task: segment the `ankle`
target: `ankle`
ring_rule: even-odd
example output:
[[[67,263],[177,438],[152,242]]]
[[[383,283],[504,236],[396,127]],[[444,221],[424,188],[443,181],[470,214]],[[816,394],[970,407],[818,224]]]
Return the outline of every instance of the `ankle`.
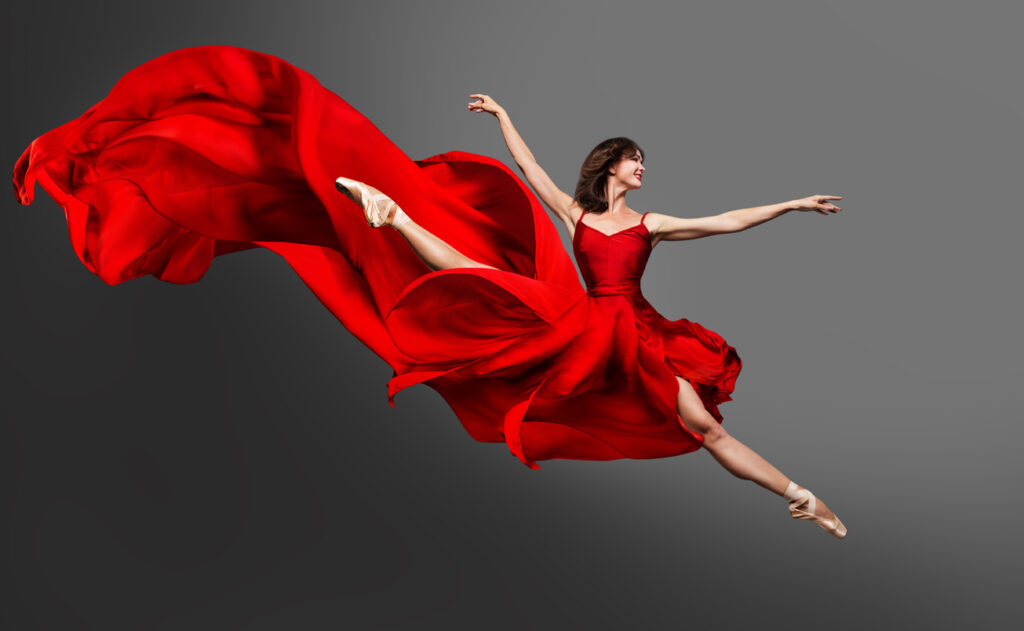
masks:
[[[782,493],[782,496],[788,501],[792,501],[801,498],[803,494],[800,492],[806,490],[805,488],[795,483],[794,481],[790,480],[787,486]]]
[[[401,208],[396,205],[394,213],[389,223],[394,228],[398,228],[412,220]]]

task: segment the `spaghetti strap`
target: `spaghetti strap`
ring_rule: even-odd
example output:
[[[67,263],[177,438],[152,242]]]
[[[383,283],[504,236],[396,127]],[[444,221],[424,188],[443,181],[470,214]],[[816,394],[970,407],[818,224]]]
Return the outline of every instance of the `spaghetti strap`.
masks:
[[[640,224],[642,225],[644,224],[644,220],[648,212],[644,212],[642,215]]]

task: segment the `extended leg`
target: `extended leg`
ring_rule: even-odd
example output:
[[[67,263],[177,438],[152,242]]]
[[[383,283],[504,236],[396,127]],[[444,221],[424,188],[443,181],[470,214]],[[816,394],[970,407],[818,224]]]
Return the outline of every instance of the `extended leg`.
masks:
[[[458,268],[479,268],[498,269],[492,266],[477,262],[465,256],[450,245],[409,218],[409,220],[394,228],[402,235],[421,259],[430,267],[435,270]]]
[[[460,268],[477,268],[498,269],[470,259],[411,219],[391,198],[377,189],[362,182],[339,176],[336,180],[336,186],[340,192],[362,206],[368,224],[374,227],[389,225],[396,229],[406,240],[421,259],[433,270]]]
[[[689,381],[676,376],[679,383],[678,410],[685,427],[691,431],[700,434],[704,439],[703,446],[720,464],[736,477],[752,481],[781,496],[792,481],[761,456],[729,434],[706,409]],[[835,517],[831,510],[821,501],[817,499],[813,514],[831,520]]]

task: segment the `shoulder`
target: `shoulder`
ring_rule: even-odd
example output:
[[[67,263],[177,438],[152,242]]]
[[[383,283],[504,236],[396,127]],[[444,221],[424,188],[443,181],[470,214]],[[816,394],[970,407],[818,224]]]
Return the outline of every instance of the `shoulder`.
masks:
[[[657,244],[662,239],[661,230],[666,215],[652,212],[643,212],[641,215],[641,221],[645,226],[647,231],[651,238],[652,246]]]
[[[572,199],[566,209],[567,223],[571,223],[574,227],[585,212],[585,211],[574,198]]]
[[[571,240],[575,239],[576,232],[581,219],[585,212],[574,198],[566,209],[565,213],[560,216],[565,225]]]
[[[643,223],[644,223],[650,232],[655,233],[667,216],[663,214],[654,212],[642,212],[641,214]]]

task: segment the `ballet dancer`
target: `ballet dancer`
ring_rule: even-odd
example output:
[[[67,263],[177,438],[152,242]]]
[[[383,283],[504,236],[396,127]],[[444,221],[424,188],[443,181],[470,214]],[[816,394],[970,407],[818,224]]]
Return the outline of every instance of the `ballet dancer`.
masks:
[[[842,210],[828,200],[839,200],[841,196],[817,195],[782,203],[730,211],[716,215],[696,218],[681,218],[658,213],[640,213],[626,205],[626,193],[641,188],[645,169],[644,154],[637,144],[628,138],[611,138],[594,148],[584,162],[574,197],[560,190],[541,167],[515,128],[506,110],[487,94],[470,94],[476,100],[467,104],[468,111],[491,114],[497,118],[508,149],[530,185],[551,212],[564,223],[575,244],[578,230],[596,231],[608,239],[637,230],[646,235],[651,248],[663,241],[680,241],[742,231],[792,211],[815,212],[826,215]],[[787,500],[792,518],[812,521],[838,539],[846,536],[847,528],[828,506],[807,489],[795,483],[760,455],[727,432],[705,407],[694,388],[686,378],[675,375],[678,384],[677,409],[682,426],[703,438],[702,446],[728,471],[738,478],[751,481]],[[461,268],[495,268],[467,257],[420,225],[383,192],[365,183],[341,176],[335,181],[338,190],[363,207],[367,224],[373,227],[389,226],[400,233],[426,265],[433,270]]]

